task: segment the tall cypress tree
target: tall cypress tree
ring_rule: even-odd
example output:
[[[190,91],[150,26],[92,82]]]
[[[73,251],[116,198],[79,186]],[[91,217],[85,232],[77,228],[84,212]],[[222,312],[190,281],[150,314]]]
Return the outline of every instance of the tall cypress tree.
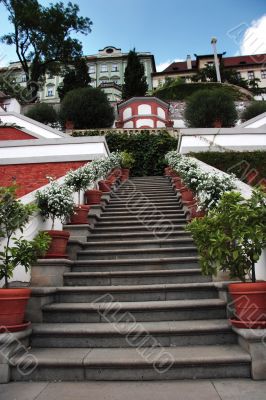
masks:
[[[148,85],[146,79],[144,67],[140,60],[134,48],[128,53],[128,57],[127,66],[125,70],[124,79],[124,83],[122,89],[122,96],[124,100],[136,96],[145,96],[148,89]]]
[[[79,58],[74,61],[72,68],[68,68],[64,76],[63,83],[61,86],[59,86],[57,90],[61,101],[62,101],[65,95],[70,91],[79,88],[83,88],[88,86],[91,81],[91,79],[88,71],[88,67],[85,59],[83,58]]]

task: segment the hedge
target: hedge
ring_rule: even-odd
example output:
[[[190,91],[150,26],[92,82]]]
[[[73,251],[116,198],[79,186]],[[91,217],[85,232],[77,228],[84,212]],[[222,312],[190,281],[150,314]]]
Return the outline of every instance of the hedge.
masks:
[[[166,166],[164,159],[165,154],[169,151],[176,150],[178,141],[169,134],[166,130],[156,133],[149,132],[148,130],[143,130],[138,133],[133,133],[129,132],[127,133],[108,131],[105,136],[110,151],[127,151],[133,154],[136,163],[132,169],[132,176],[162,175],[164,167]],[[101,135],[100,131],[94,130],[96,131],[74,132],[72,136],[92,136]]]
[[[204,162],[225,172],[231,172],[235,174],[239,179],[245,182],[247,181],[247,174],[254,170],[258,172],[256,179],[254,179],[254,184],[257,184],[261,179],[266,178],[266,151],[237,152],[231,151],[233,152],[208,152],[190,153],[188,154]]]
[[[252,98],[244,94],[237,89],[237,87],[218,83],[205,83],[199,82],[197,83],[178,83],[174,85],[167,87],[168,88],[157,89],[154,93],[155,96],[163,100],[183,101],[196,92],[196,91],[204,89],[212,90],[223,87],[224,91],[231,95],[235,101],[240,100],[244,100]]]

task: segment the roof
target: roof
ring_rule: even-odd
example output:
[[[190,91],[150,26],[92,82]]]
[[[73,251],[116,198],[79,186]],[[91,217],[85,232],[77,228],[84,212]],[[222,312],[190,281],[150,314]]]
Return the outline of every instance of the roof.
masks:
[[[218,55],[223,58],[222,59],[225,68],[237,68],[243,66],[262,65],[266,70],[266,54],[248,55],[232,57],[222,57],[222,53]],[[187,69],[187,61],[174,62],[170,64],[167,68],[160,72],[154,73],[153,76],[160,75],[164,75],[165,73],[169,74],[174,74],[178,72],[187,72],[185,73],[193,72],[197,70],[197,64],[199,59],[206,58],[213,56],[212,54],[208,55],[197,55],[196,60],[191,61],[192,65],[192,69]]]
[[[265,66],[266,69],[266,54],[258,54],[256,55],[248,55],[232,57],[227,57],[223,58],[223,62],[225,67],[236,67],[248,65],[252,65],[257,64],[255,65],[261,64]]]

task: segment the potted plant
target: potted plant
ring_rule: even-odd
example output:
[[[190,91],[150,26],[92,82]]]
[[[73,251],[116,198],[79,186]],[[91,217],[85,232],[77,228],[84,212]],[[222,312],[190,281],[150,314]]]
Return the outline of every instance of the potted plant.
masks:
[[[9,288],[9,281],[13,276],[14,270],[19,265],[23,266],[27,272],[32,264],[36,262],[38,257],[44,254],[49,246],[50,239],[48,235],[44,233],[40,233],[31,241],[23,239],[23,236],[17,236],[19,231],[22,233],[31,216],[38,210],[34,204],[26,205],[22,204],[15,196],[16,186],[12,186],[7,188],[0,187],[0,241],[5,240],[5,242],[0,253],[0,280],[4,279],[4,287],[0,289],[0,327],[4,327],[10,331],[17,331],[25,329],[29,324],[24,319],[26,305],[31,293],[30,288]]]
[[[93,187],[93,189],[89,189],[85,191],[85,196],[86,204],[90,205],[94,205],[102,203],[101,202],[102,191],[98,189],[98,187],[97,180],[104,176],[105,170],[103,167],[103,160],[95,160],[86,165],[87,172],[90,178],[90,182],[92,183]]]
[[[135,160],[132,154],[133,153],[131,153],[124,151],[121,154],[121,178],[122,182],[128,179],[130,170],[134,164],[135,162]]]
[[[44,220],[51,218],[52,222],[51,230],[46,231],[52,239],[48,250],[45,256],[47,258],[67,258],[66,249],[67,244],[70,234],[68,231],[54,230],[55,220],[57,217],[64,224],[74,212],[74,208],[75,206],[72,195],[72,190],[65,185],[59,185],[56,181],[50,180],[50,185],[45,188],[44,190],[36,192],[36,199],[37,205],[40,210],[40,213]]]
[[[73,191],[78,193],[78,204],[74,208],[74,213],[70,217],[70,224],[88,224],[88,213],[91,206],[87,205],[81,204],[81,190],[85,191],[91,183],[90,178],[91,180],[91,174],[88,173],[88,168],[85,166],[79,168],[75,170],[70,170],[67,174],[64,182],[66,186],[70,187]]]
[[[227,286],[234,302],[235,310],[235,316],[231,319],[231,323],[237,327],[248,328],[255,328],[266,327],[266,282],[256,282],[255,265],[266,245],[266,197],[262,190],[254,190],[250,199],[244,199],[240,193],[236,192],[225,192],[216,207],[212,210],[203,218],[192,221],[187,228],[191,232],[199,251],[201,268],[203,273],[207,275],[216,275],[218,271],[229,271],[231,278],[240,280],[244,283],[231,283]]]

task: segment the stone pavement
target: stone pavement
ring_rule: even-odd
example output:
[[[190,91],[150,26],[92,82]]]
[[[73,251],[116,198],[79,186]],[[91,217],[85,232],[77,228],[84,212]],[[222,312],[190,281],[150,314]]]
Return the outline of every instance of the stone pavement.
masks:
[[[0,385],[0,399],[4,400],[109,400],[196,400],[266,400],[266,381],[254,381],[247,379],[231,379],[223,380],[219,380],[176,381],[136,382],[56,382],[32,382],[18,383],[14,382]]]

